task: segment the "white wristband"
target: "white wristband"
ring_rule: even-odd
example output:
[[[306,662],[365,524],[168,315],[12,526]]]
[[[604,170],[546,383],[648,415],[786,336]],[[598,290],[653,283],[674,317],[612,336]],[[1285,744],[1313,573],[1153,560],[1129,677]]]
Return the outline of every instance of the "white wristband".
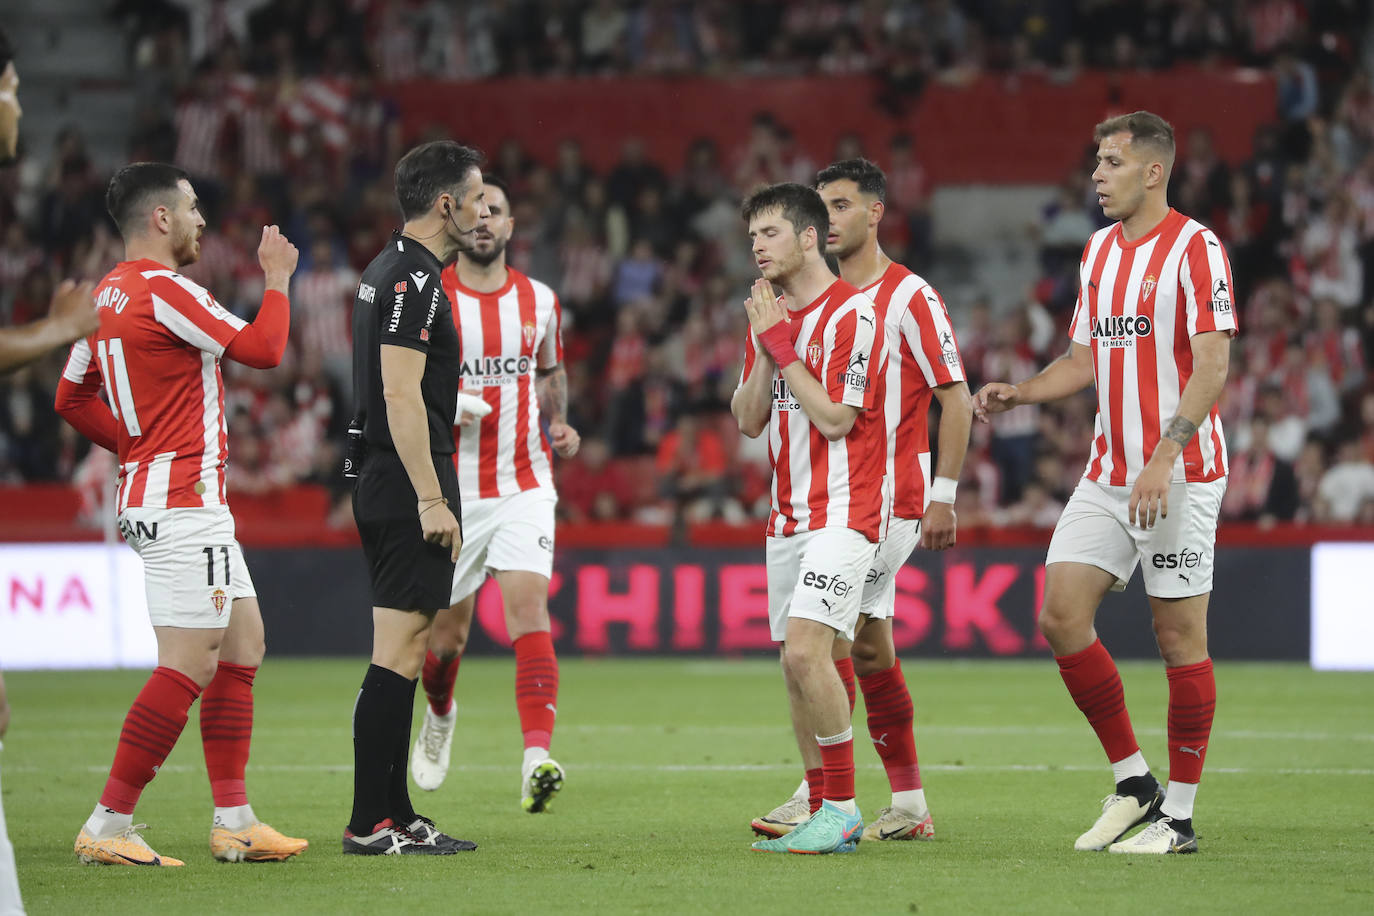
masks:
[[[930,488],[930,501],[953,504],[955,500],[958,481],[947,477],[935,477]]]

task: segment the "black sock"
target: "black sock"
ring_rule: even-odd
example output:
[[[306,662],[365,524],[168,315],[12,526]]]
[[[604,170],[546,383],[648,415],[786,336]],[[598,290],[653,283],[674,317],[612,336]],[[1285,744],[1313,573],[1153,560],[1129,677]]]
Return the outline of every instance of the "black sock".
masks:
[[[1116,794],[1123,796],[1133,796],[1139,803],[1143,805],[1152,803],[1158,795],[1159,783],[1152,774],[1148,773],[1142,776],[1130,777],[1121,781],[1116,784]]]
[[[391,769],[389,779],[389,813],[398,826],[406,827],[417,818],[409,796],[407,776],[413,717],[414,701],[418,679],[408,681],[409,687],[406,701],[398,710],[399,717],[396,723],[396,734],[394,739]]]
[[[390,801],[390,771],[393,765],[395,736],[399,719],[406,715],[407,729],[413,701],[414,682],[388,669],[371,664],[365,675],[355,706],[353,717],[354,759],[355,763],[353,807],[348,829],[355,835],[367,835],[373,832],[376,824],[391,816],[392,808]]]

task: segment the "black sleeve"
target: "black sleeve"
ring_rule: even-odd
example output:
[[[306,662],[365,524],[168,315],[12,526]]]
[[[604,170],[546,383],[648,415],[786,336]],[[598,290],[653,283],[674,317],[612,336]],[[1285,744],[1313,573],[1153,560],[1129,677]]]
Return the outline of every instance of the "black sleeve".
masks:
[[[438,275],[423,269],[406,272],[403,268],[387,290],[388,302],[379,310],[381,325],[379,332],[379,343],[399,345],[427,352],[429,350],[433,324],[442,291]]]
[[[1295,517],[1300,501],[1300,496],[1294,471],[1291,464],[1281,461],[1276,461],[1267,496],[1262,512],[1278,519],[1288,521]]]

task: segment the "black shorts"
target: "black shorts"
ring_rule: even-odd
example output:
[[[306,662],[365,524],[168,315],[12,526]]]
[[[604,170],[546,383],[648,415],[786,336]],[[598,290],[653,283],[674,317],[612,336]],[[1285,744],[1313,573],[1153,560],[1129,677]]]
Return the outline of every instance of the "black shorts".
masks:
[[[373,606],[433,613],[448,606],[455,569],[450,548],[425,541],[418,515],[416,493],[398,456],[393,451],[370,447],[352,493],[354,516],[369,567]],[[432,458],[442,494],[448,498],[450,508],[462,524],[457,476],[451,454],[432,454]]]

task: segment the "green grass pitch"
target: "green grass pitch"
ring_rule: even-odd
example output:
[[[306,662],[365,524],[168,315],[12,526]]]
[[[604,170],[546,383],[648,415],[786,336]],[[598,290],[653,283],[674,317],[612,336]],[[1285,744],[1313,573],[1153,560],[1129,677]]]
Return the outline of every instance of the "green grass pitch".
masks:
[[[312,847],[296,862],[223,866],[208,856],[210,801],[195,718],[135,814],[155,849],[187,860],[185,869],[80,867],[71,841],[103,786],[122,717],[145,676],[143,672],[15,672],[7,676],[14,711],[0,782],[26,904],[31,913],[374,913],[378,911],[488,913],[899,913],[1372,912],[1374,894],[1374,675],[1316,674],[1297,664],[1218,664],[1219,706],[1196,816],[1201,854],[1147,859],[1073,852],[1072,839],[1093,820],[1112,783],[1099,746],[1064,691],[1052,662],[909,662],[905,665],[917,709],[917,741],[938,838],[930,843],[865,844],[853,855],[810,857],[752,853],[748,821],[786,798],[800,777],[776,664],[765,660],[564,660],[554,751],[568,771],[567,785],[547,815],[525,815],[518,806],[519,742],[510,658],[468,659],[458,679],[459,721],[450,780],[432,795],[413,788],[417,808],[453,834],[480,842],[478,852],[443,858],[343,858],[338,848],[351,797],[350,712],[364,661],[269,659],[257,681],[257,722],[248,780],[257,813],[286,833],[309,837]],[[1158,663],[1121,665],[1139,739],[1158,776],[1166,775],[1165,680]],[[869,815],[888,802],[887,783],[866,738],[861,705],[856,718],[859,805]]]

